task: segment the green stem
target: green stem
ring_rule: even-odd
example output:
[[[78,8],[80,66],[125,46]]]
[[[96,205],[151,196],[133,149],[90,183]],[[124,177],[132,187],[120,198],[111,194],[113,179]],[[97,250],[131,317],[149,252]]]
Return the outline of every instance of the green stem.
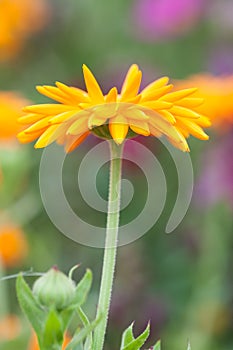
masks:
[[[109,195],[108,204],[108,210],[106,234],[104,257],[100,290],[97,312],[97,318],[101,316],[101,320],[94,333],[94,350],[102,350],[105,336],[109,312],[112,289],[115,268],[119,223],[120,198],[121,186],[121,172],[122,160],[121,158],[123,147],[122,145],[118,145],[113,141],[109,141],[110,147],[111,162],[110,165]]]

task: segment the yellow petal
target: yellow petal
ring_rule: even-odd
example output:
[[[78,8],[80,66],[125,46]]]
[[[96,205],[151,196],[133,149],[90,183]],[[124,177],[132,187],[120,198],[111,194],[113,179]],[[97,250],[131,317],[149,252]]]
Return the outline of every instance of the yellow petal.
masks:
[[[23,143],[28,143],[33,141],[39,137],[45,130],[46,129],[42,130],[41,130],[37,132],[29,134],[27,134],[23,131],[19,133],[18,133],[17,137],[20,142]]]
[[[88,121],[88,128],[91,129],[94,127],[100,126],[104,124],[105,124],[106,120],[107,122],[107,117],[103,117],[102,115],[97,116],[99,115],[93,113],[89,118]]]
[[[141,94],[139,94],[136,96],[131,98],[127,98],[126,103],[130,103],[135,104],[139,103],[139,102],[141,99]]]
[[[133,64],[129,69],[128,71],[122,87],[120,95],[121,95],[120,101],[125,101],[129,99],[130,98],[135,97],[138,93],[139,88],[140,86],[142,75],[142,74],[137,65],[135,64]]]
[[[73,118],[77,118],[83,116],[83,112],[82,110],[80,111],[74,110],[72,111],[64,112],[55,116],[55,117],[50,118],[49,124],[55,124],[64,123],[69,121]],[[85,116],[88,116],[89,114],[85,112]]]
[[[67,131],[67,134],[74,135],[78,135],[88,131],[88,121],[86,117],[83,117],[78,119],[74,122],[73,122]]]
[[[211,122],[210,119],[204,116],[202,116],[195,122],[202,127],[209,127],[211,126]]]
[[[110,103],[118,101],[117,100],[118,92],[116,87],[113,87],[108,93],[105,98],[106,103]]]
[[[124,111],[124,115],[126,118],[140,120],[147,120],[149,119],[149,115],[148,117],[145,112],[137,108],[140,106],[133,106],[131,107],[130,107]]]
[[[39,138],[34,147],[37,148],[43,148],[49,145],[56,140],[57,136],[56,132],[60,126],[61,125],[53,125],[46,129],[46,130]]]
[[[177,105],[188,108],[194,108],[199,106],[203,104],[204,103],[204,99],[202,98],[185,98],[181,100],[176,103]]]
[[[155,110],[168,109],[170,109],[173,105],[174,104],[164,101],[159,100],[157,101],[153,101],[143,102],[139,105],[145,106],[147,108]]]
[[[149,125],[152,134],[154,131],[154,129],[159,132],[163,134],[169,138],[171,140],[177,144],[182,144],[183,149],[187,149],[187,143],[184,139],[176,129],[173,125],[163,118],[157,113],[155,113],[153,118],[150,118]]]
[[[83,65],[83,70],[84,78],[88,94],[90,98],[93,102],[104,102],[104,97],[100,87],[94,76],[90,70],[86,65]]]
[[[177,133],[178,135],[179,133],[179,139],[180,140],[176,141],[175,140],[168,137],[167,138],[172,145],[184,152],[190,152],[189,146],[188,145],[186,139],[179,130],[176,129]]]
[[[56,82],[56,86],[64,93],[69,97],[72,99],[73,97],[73,101],[77,103],[84,102],[85,102],[88,100],[88,96],[86,92],[80,89],[74,87],[70,87],[62,83],[58,82]]]
[[[23,111],[31,113],[41,114],[48,115],[53,115],[62,113],[66,111],[74,110],[74,106],[65,105],[59,104],[40,104],[38,105],[34,105],[25,107],[23,110]]]
[[[50,98],[58,102],[65,104],[69,104],[71,101],[67,97],[60,93],[59,94],[59,89],[55,88],[53,88],[57,90],[56,92],[52,92],[50,88],[49,90],[49,87],[43,86],[36,86],[37,91],[41,94]]]
[[[178,125],[181,125],[182,128],[186,130],[191,134],[197,138],[203,140],[208,140],[209,138],[209,136],[205,133],[201,127],[194,122],[191,121],[186,119],[182,119],[182,121],[179,119]]]
[[[176,116],[187,118],[196,119],[200,118],[200,114],[190,109],[174,105],[171,109],[170,112]]]
[[[94,107],[90,108],[90,111],[98,117],[101,118],[101,117],[105,119],[108,118],[113,117],[116,113],[118,109],[119,105],[119,103],[106,103],[104,104],[98,105]]]
[[[46,117],[45,115],[35,114],[31,113],[33,114],[27,114],[24,116],[23,116],[18,119],[18,123],[25,125],[35,123],[40,120]]]
[[[147,136],[151,135],[150,134],[150,130],[147,122],[135,120],[131,120],[130,122],[130,126],[131,130],[132,130],[136,133],[140,135]]]
[[[49,126],[49,124],[50,116],[45,118],[44,118],[33,124],[25,130],[25,133],[28,134],[32,133],[37,132]]]
[[[127,135],[129,127],[127,121],[123,116],[119,115],[116,117],[111,119],[109,123],[109,130],[112,137],[117,144],[121,144],[124,140]]]
[[[142,90],[142,94],[145,95],[150,93],[159,88],[163,87],[163,86],[167,85],[168,81],[169,83],[169,78],[167,77],[163,77],[151,83],[146,87]]]
[[[167,94],[163,97],[161,99],[166,101],[169,102],[174,102],[182,99],[192,94],[197,91],[197,88],[188,88],[190,89],[185,89],[178,91],[177,91]]]
[[[173,87],[173,85],[171,84],[168,85],[157,89],[152,90],[142,91],[141,96],[142,94],[142,99],[143,103],[145,101],[155,100],[159,98],[170,91]]]
[[[177,121],[176,120],[173,115],[170,111],[171,110],[160,110],[159,113],[161,115],[164,117],[165,117],[166,120],[172,124],[173,124]]]

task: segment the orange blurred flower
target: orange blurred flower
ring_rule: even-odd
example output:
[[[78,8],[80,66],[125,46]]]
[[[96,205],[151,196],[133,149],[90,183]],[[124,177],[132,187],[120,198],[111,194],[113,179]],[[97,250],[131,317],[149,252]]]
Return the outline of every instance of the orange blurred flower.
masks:
[[[36,334],[34,332],[31,338],[29,343],[28,350],[40,350]],[[71,340],[70,336],[66,333],[64,338],[63,347],[62,345],[62,350],[65,350],[66,346],[68,345]]]
[[[12,267],[16,265],[22,261],[25,257],[27,253],[28,249],[27,242],[23,233],[20,229],[12,224],[4,224],[6,225],[0,227],[0,260],[6,268],[7,267]]]
[[[11,340],[15,338],[20,334],[21,330],[21,324],[19,318],[15,315],[7,315],[0,319],[0,340],[3,341],[7,341]]]
[[[18,118],[23,115],[22,108],[28,101],[24,98],[18,94],[14,92],[0,92],[0,140],[6,141],[15,138],[17,134],[20,129],[20,127],[17,121]]]
[[[233,124],[233,76],[214,76],[210,74],[200,74],[189,77],[185,80],[176,82],[176,88],[181,88],[189,86],[195,86],[199,89],[192,95],[195,97],[200,97],[204,99],[204,103],[196,108],[197,111],[204,114],[210,118],[214,125],[219,126],[223,129],[228,129],[229,125]]]
[[[30,36],[32,33],[37,31],[44,27],[47,22],[49,18],[49,6],[45,0],[1,0],[0,3],[0,59],[3,60],[13,57],[21,48],[26,38]]]

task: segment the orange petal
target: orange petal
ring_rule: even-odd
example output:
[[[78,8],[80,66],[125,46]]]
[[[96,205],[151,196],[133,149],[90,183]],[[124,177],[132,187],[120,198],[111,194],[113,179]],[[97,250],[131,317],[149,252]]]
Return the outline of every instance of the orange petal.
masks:
[[[68,138],[65,145],[65,151],[68,153],[72,152],[72,151],[80,145],[86,138],[89,134],[89,132],[87,132],[77,137],[78,136],[74,137],[72,136],[68,137]]]

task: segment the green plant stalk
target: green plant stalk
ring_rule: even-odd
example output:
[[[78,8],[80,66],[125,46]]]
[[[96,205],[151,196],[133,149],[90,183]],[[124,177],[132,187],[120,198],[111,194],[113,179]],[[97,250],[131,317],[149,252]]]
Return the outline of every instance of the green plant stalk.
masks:
[[[122,155],[123,145],[118,145],[112,140],[109,141],[110,149],[110,157],[111,155],[110,166],[109,195],[108,202],[108,209],[106,233],[103,267],[97,313],[97,318],[101,316],[101,320],[94,332],[94,343],[93,350],[102,350],[106,331],[112,291],[114,273],[115,271],[116,256],[119,225],[119,219],[121,188],[121,181]]]

